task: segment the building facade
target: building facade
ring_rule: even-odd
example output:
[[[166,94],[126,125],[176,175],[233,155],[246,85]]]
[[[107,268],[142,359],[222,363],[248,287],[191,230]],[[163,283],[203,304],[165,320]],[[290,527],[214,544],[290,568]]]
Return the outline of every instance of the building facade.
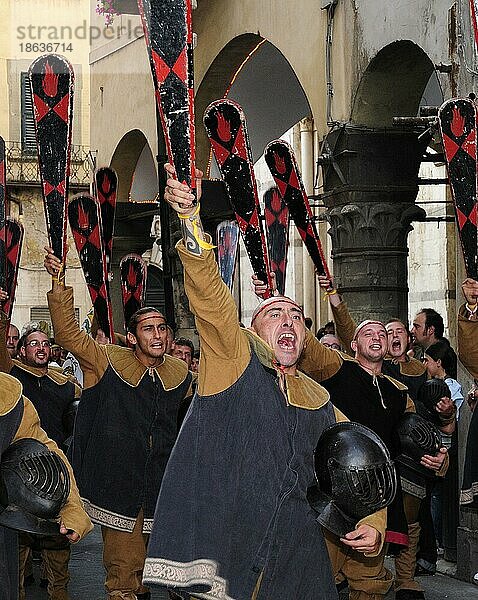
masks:
[[[246,113],[260,193],[272,184],[261,154],[269,140],[285,136],[295,149],[335,280],[357,321],[364,317],[412,319],[418,309],[430,305],[445,316],[447,337],[456,342],[456,311],[461,299],[460,285],[464,272],[438,131],[423,121],[396,117],[416,118],[425,107],[437,107],[446,99],[476,93],[478,68],[468,0],[403,0],[392,2],[373,0],[196,0],[194,13],[197,163],[211,178],[218,177],[202,124],[203,111],[211,101],[227,96],[239,102]],[[118,172],[119,181],[113,264],[116,273],[122,255],[135,251],[148,260],[148,302],[170,309],[171,293],[174,303],[173,320],[180,331],[194,336],[194,326],[183,291],[181,270],[172,247],[179,236],[178,223],[156,204],[164,177],[165,147],[157,117],[150,69],[136,0],[11,0],[0,4],[0,16],[7,25],[0,34],[0,93],[6,110],[0,111],[0,132],[9,147],[9,189],[14,213],[22,218],[27,230],[14,318],[20,324],[34,316],[31,307],[45,308],[44,292],[50,285],[41,266],[45,233],[38,177],[29,152],[23,76],[33,58],[49,49],[38,44],[59,42],[58,52],[71,58],[78,76],[73,141],[79,153],[72,179],[77,189],[86,189],[91,180],[91,166],[111,166]],[[286,291],[302,304],[315,329],[329,319],[328,308],[315,282],[314,267],[292,225]],[[459,535],[459,576],[468,578],[478,559],[477,515],[463,513]],[[247,324],[255,303],[250,291],[250,267],[242,247],[234,291],[243,321]],[[81,319],[90,305],[77,260],[71,258],[69,281],[73,282]],[[122,322],[118,276],[111,282],[116,323]],[[113,19],[108,26],[98,8],[113,7]],[[463,411],[460,433],[463,441],[470,417]],[[168,246],[151,224],[160,221],[159,231],[170,238]],[[463,371],[459,377],[466,390],[469,380]]]
[[[75,74],[75,86],[70,185],[70,195],[80,191],[89,191],[94,157],[89,147],[90,129],[90,83],[89,64],[90,32],[88,0],[14,0],[0,3],[0,18],[5,25],[0,35],[0,93],[2,97],[2,109],[0,113],[0,134],[6,142],[6,165],[7,195],[10,202],[11,216],[21,221],[25,231],[17,289],[12,320],[20,327],[30,321],[49,320],[46,298],[46,293],[51,284],[43,267],[44,247],[47,243],[46,228],[37,159],[32,100],[27,74],[30,65],[39,55],[53,52],[64,55],[71,63]],[[70,238],[70,255],[68,261],[68,282],[74,286],[78,317],[83,319],[91,306],[74,246]]]

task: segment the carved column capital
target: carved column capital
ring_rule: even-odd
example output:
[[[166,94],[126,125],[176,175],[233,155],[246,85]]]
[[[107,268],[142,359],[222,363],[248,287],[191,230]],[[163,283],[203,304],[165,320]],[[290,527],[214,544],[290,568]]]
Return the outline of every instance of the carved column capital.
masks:
[[[394,315],[407,320],[408,306],[407,262],[408,253],[407,240],[413,220],[423,220],[426,212],[414,203],[418,190],[418,173],[424,149],[415,132],[391,130],[373,130],[369,128],[346,125],[328,135],[323,145],[324,156],[321,160],[324,178],[324,201],[327,207],[326,218],[330,225],[335,283],[345,295],[353,315],[358,320],[369,317],[386,320]]]
[[[355,250],[364,251],[368,249],[375,250],[379,247],[383,249],[407,249],[407,240],[408,234],[413,228],[410,223],[415,220],[421,220],[426,214],[422,208],[412,203],[398,203],[385,202],[355,203],[342,205],[328,210],[326,214],[330,227],[329,233],[332,239],[333,249],[332,253],[334,257],[342,252]]]

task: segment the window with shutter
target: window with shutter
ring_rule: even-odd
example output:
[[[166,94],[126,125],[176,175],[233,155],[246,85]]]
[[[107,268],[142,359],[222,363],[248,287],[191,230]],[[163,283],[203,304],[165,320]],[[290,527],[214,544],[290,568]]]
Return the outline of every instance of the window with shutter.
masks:
[[[36,153],[36,143],[33,108],[32,95],[27,72],[21,72],[21,131],[22,151],[26,153],[32,154]]]
[[[39,307],[30,307],[30,320],[38,322],[39,321],[44,321],[48,323],[51,328],[51,319],[49,310],[48,306],[43,306]],[[75,317],[77,322],[79,322],[79,318],[80,316],[79,312],[79,308],[75,308]]]

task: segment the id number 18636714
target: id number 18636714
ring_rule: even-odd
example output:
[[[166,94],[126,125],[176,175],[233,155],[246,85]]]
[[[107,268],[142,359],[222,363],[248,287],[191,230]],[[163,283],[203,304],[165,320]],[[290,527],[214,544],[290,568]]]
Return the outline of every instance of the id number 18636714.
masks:
[[[19,45],[20,52],[34,52],[32,53],[43,52],[53,53],[62,52],[73,52],[73,47],[72,43],[58,42],[47,42],[49,43],[38,42],[34,43],[28,42],[24,43],[22,41]]]

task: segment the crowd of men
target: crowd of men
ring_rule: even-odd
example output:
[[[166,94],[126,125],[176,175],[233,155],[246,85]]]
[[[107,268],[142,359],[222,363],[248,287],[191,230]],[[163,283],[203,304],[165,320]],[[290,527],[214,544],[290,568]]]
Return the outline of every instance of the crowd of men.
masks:
[[[302,308],[291,298],[274,294],[258,304],[248,329],[240,324],[232,295],[220,278],[210,237],[202,230],[197,199],[185,184],[177,182],[169,165],[165,199],[179,216],[183,238],[176,246],[184,268],[185,286],[200,341],[200,355],[189,338],[176,338],[160,310],[148,306],[133,314],[125,334],[110,343],[99,330],[89,334],[76,323],[72,288],[66,285],[64,269],[50,247],[46,249],[45,266],[53,282],[47,295],[53,329],[53,339],[37,323],[20,330],[0,316],[0,370],[6,382],[1,391],[2,452],[17,438],[38,437],[71,463],[71,492],[61,516],[61,530],[55,537],[20,533],[16,580],[11,551],[0,557],[0,583],[6,582],[0,600],[24,600],[32,549],[41,551],[49,600],[68,600],[70,545],[91,530],[90,520],[101,527],[107,600],[149,599],[151,586],[166,588],[171,598],[245,600],[336,599],[340,588],[348,585],[350,600],[380,600],[393,587],[397,600],[423,599],[425,595],[415,573],[433,571],[437,550],[431,510],[432,499],[452,460],[457,417],[463,398],[457,377],[457,357],[444,335],[443,318],[431,308],[417,313],[410,332],[403,320],[393,317],[385,324],[371,318],[356,325],[331,279],[318,278],[329,299],[334,320],[316,338],[307,327]],[[393,503],[355,521],[341,534],[318,521],[320,493],[314,471],[314,451],[321,435],[336,423],[356,422],[381,437],[400,474]],[[463,286],[466,301],[459,313],[459,357],[473,376],[478,376],[478,343],[476,335],[478,283],[468,279]],[[461,502],[478,507],[478,421],[474,413],[468,443]],[[411,464],[405,457],[397,431],[423,427],[422,420],[435,426],[439,440]],[[431,408],[426,402],[430,384],[445,383]],[[387,552],[395,557],[395,577],[384,565]],[[256,294],[263,295],[266,287],[255,278]],[[75,376],[63,364],[76,364]],[[472,410],[476,402],[474,393],[468,399]],[[11,422],[13,406],[20,414]],[[0,303],[7,298],[0,290]]]
[[[9,324],[4,314],[0,313],[0,370],[14,376],[22,385],[24,395],[31,399],[46,433],[62,449],[68,452],[80,487],[84,507],[93,521],[102,525],[107,591],[129,590],[137,592],[135,598],[149,597],[149,592],[141,588],[141,576],[146,550],[147,533],[150,529],[162,473],[178,430],[178,418],[186,413],[183,404],[172,400],[189,401],[192,391],[191,381],[195,376],[187,372],[193,370],[194,346],[188,338],[171,339],[170,330],[161,314],[154,308],[138,311],[124,342],[131,342],[135,352],[122,345],[108,346],[102,332],[92,337],[79,328],[74,318],[71,289],[65,290],[57,281],[49,298],[50,305],[65,305],[65,312],[53,310],[60,320],[61,329],[53,318],[57,340],[48,337],[48,323],[28,323],[20,332],[15,325]],[[68,600],[70,545],[63,535],[49,540],[21,533],[20,538],[19,599],[25,599],[25,579],[31,583],[31,550],[40,548],[43,563],[42,576],[51,600]],[[82,388],[67,367],[64,371],[62,365],[69,362],[65,351],[72,349],[81,369]],[[113,405],[121,397],[129,408],[120,411]],[[170,365],[164,354],[180,357]],[[98,395],[101,399],[103,417],[98,416]],[[80,417],[76,419],[80,397],[81,401]],[[76,432],[73,444],[73,426],[76,421]],[[136,535],[122,536],[123,530]],[[111,447],[117,450],[111,459]],[[166,400],[172,407],[163,406]]]

